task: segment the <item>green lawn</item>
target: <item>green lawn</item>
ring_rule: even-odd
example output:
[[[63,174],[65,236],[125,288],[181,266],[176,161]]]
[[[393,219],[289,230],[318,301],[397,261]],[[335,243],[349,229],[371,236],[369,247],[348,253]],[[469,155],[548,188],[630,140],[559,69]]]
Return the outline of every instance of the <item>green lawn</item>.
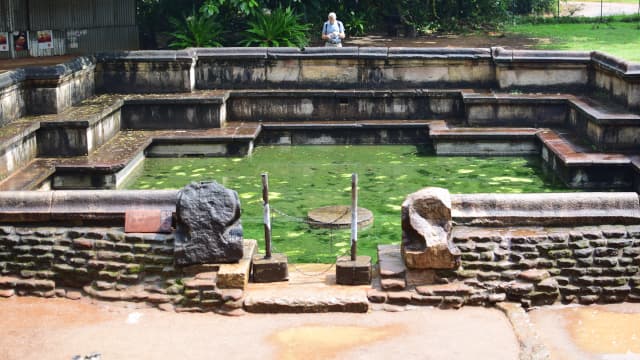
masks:
[[[596,25],[587,23],[573,24],[526,24],[511,26],[507,29],[508,33],[537,39],[538,43],[534,46],[539,49],[580,50],[598,50],[634,62],[640,62],[640,30],[637,23],[618,22]]]

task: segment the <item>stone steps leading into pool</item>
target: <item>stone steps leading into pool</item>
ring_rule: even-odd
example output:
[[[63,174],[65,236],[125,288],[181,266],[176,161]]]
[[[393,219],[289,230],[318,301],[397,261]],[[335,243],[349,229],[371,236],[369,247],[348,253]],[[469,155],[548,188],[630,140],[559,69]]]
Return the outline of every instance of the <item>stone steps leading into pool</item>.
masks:
[[[260,132],[260,124],[228,123],[225,128],[194,130],[140,130],[122,131],[88,156],[79,156],[63,158],[38,158],[0,182],[0,190],[32,190],[41,188],[70,189],[116,189],[124,180],[141,162],[145,156],[179,156],[190,155],[229,156],[234,155],[243,156],[250,152],[253,141]],[[50,184],[46,184],[49,179]]]
[[[580,96],[568,94],[528,94],[487,92],[462,92],[465,115],[465,124],[471,126],[499,126],[542,127],[567,127],[584,136],[602,151],[617,151],[634,152],[640,150],[640,115],[632,112],[624,107],[608,101],[604,102],[592,96],[584,95]]]

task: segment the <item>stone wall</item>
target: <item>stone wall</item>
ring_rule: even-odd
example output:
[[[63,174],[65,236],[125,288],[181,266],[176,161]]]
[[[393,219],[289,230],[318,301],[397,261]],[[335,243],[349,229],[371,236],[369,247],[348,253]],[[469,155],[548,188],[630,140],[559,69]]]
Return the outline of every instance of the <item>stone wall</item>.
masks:
[[[2,193],[0,205],[0,297],[23,295],[78,298],[84,295],[103,300],[139,301],[159,306],[174,306],[181,311],[232,311],[242,306],[243,291],[248,277],[250,261],[256,250],[256,241],[245,240],[242,259],[236,264],[210,264],[187,266],[176,266],[174,256],[174,233],[126,233],[122,226],[126,211],[132,209],[175,209],[176,191],[60,191],[34,193],[26,192]]]
[[[586,304],[606,302],[640,301],[640,226],[618,226],[530,228],[485,228],[459,227],[454,230],[452,237],[454,243],[462,253],[462,264],[460,269],[444,276],[462,280],[469,285],[483,285],[487,295],[504,293],[510,301],[519,301],[528,306],[554,303],[559,300],[566,303],[575,302]]]
[[[95,62],[92,58],[84,57],[78,57],[72,61],[54,66],[25,68],[26,87],[28,91],[27,96],[27,112],[31,114],[56,114],[94,95],[95,89],[94,78]]]
[[[24,88],[24,70],[17,70],[13,71],[8,71],[0,74],[0,126],[5,126],[8,122],[21,117],[27,114],[25,89]]]

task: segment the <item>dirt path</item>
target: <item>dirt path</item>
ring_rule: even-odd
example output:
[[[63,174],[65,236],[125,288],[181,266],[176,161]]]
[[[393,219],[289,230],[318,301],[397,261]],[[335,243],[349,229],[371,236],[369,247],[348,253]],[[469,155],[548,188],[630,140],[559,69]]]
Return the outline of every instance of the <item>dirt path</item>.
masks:
[[[167,313],[154,309],[137,309],[111,305],[98,305],[61,299],[14,298],[0,301],[0,359],[71,359],[74,355],[100,353],[103,360],[116,359],[365,359],[514,359],[518,359],[518,346],[508,321],[502,313],[493,309],[470,307],[459,310],[442,310],[423,308],[397,313],[377,311],[366,314],[247,315],[239,318],[232,318],[211,314],[185,314]]]

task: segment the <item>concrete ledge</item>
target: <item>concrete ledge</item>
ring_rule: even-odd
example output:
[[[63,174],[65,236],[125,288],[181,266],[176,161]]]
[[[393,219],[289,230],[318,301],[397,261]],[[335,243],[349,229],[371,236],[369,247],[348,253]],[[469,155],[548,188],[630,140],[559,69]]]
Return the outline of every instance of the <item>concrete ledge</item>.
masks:
[[[135,191],[121,191],[79,190],[77,191],[45,191],[41,192],[19,191],[0,192],[0,223],[15,222],[46,222],[101,221],[124,222],[125,211],[132,209],[146,209],[175,210],[177,190]]]
[[[388,50],[388,59],[427,59],[460,60],[490,60],[492,56],[491,54],[491,50],[487,48],[421,48],[399,47],[390,47]]]
[[[640,63],[632,63],[608,54],[597,51],[591,52],[591,60],[593,64],[605,70],[613,72],[622,77],[636,80],[640,79]]]
[[[61,79],[74,73],[84,70],[95,68],[95,58],[88,56],[81,56],[68,62],[51,66],[37,66],[24,68],[24,72],[27,80],[48,80],[55,79],[53,80]]]
[[[591,60],[591,52],[567,51],[532,50],[505,49],[501,47],[494,47],[490,49],[493,59],[497,64],[506,63],[553,63],[588,64]]]
[[[499,226],[535,225],[540,226],[578,226],[609,224],[640,224],[640,204],[637,193],[633,192],[619,193],[594,193],[562,193],[540,194],[452,194],[452,216],[456,225]]]

